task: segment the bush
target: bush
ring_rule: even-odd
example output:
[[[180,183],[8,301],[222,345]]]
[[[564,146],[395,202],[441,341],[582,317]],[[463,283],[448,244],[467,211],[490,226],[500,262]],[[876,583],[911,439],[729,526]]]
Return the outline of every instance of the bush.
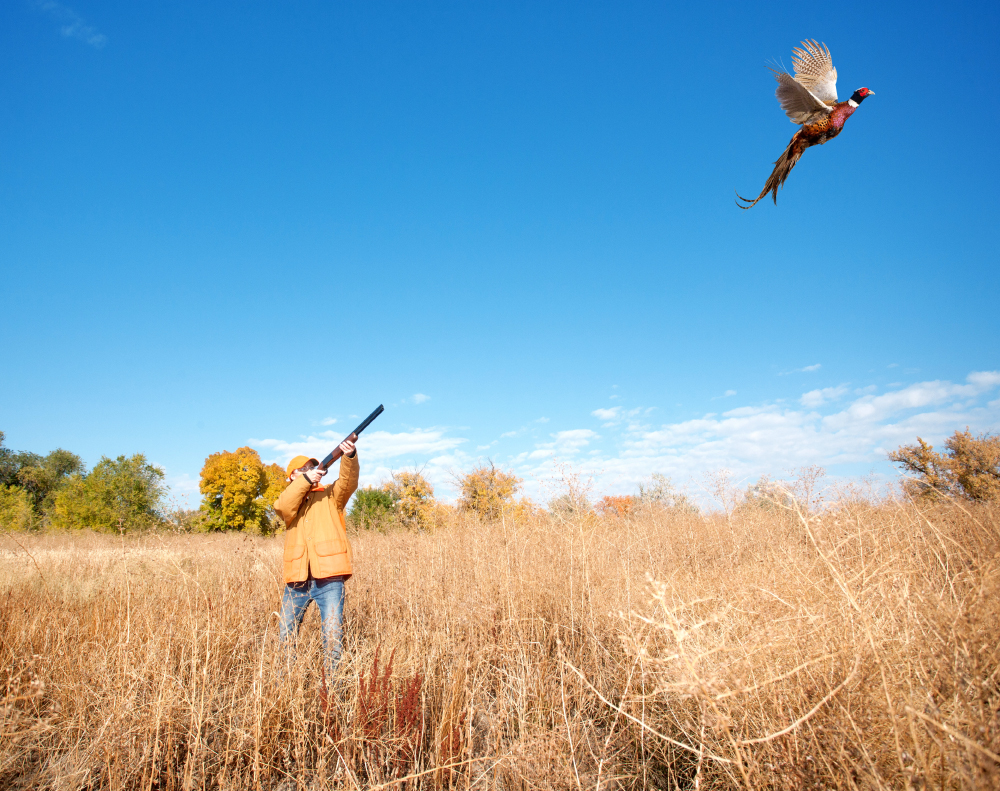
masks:
[[[397,500],[393,493],[384,488],[368,487],[363,487],[356,492],[348,514],[354,526],[359,529],[377,529],[384,530],[395,521],[396,517],[395,509]]]
[[[754,483],[749,485],[744,493],[740,506],[745,509],[772,512],[791,509],[795,504],[787,487],[780,482],[772,480],[769,475],[763,475]]]
[[[635,510],[637,502],[637,498],[630,496],[617,496],[609,495],[602,498],[595,506],[595,510],[603,516],[620,517],[627,516]]]
[[[963,432],[956,431],[945,443],[946,451],[943,455],[918,436],[916,445],[903,446],[888,455],[889,459],[898,464],[911,476],[904,484],[904,491],[913,498],[931,502],[944,498],[960,497],[974,501],[986,501],[1000,498],[1000,437],[988,434],[973,437],[968,428]]]
[[[678,491],[670,479],[661,473],[653,473],[648,483],[640,483],[637,499],[639,507],[666,509],[678,509],[683,511],[698,512],[698,507],[688,496]]]
[[[435,501],[431,484],[418,472],[398,472],[392,474],[392,480],[386,485],[386,489],[396,500],[396,512],[399,520],[406,528],[414,530],[431,530],[436,523]]]
[[[8,529],[27,529],[35,525],[35,518],[29,496],[23,489],[14,486],[0,485],[0,527]]]
[[[143,529],[161,524],[162,518],[161,508],[165,490],[163,484],[164,473],[160,468],[148,463],[144,455],[136,454],[130,457],[120,456],[113,460],[103,456],[89,475],[74,474],[56,493],[52,510],[52,521],[57,526],[67,528],[89,528],[100,531]]]
[[[474,513],[483,519],[497,519],[514,505],[514,496],[521,487],[522,480],[512,473],[497,469],[491,461],[474,469],[459,480],[461,493],[458,504],[462,510]]]
[[[223,451],[210,455],[206,460],[201,472],[200,490],[203,495],[201,510],[205,517],[200,527],[205,530],[239,530],[257,534],[269,534],[279,525],[271,507],[287,484],[284,471],[277,464],[264,465],[256,451],[248,447],[243,447],[234,452]]]

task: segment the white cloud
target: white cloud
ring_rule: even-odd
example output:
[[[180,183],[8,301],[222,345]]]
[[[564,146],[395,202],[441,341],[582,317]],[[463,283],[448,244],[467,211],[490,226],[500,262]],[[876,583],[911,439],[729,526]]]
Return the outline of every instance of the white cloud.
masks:
[[[430,400],[430,397],[421,393],[417,393],[412,396],[412,402],[415,404],[421,404],[426,402]]]
[[[370,431],[363,434],[358,444],[360,454],[369,459],[384,460],[408,456],[412,457],[445,452],[456,448],[467,441],[463,438],[445,436],[445,430],[437,428],[418,429],[406,432]],[[270,451],[280,463],[285,463],[298,454],[321,458],[334,448],[342,437],[331,432],[321,432],[316,436],[308,436],[296,441],[276,439],[249,439],[251,447]]]
[[[187,473],[173,474],[168,473],[163,481],[170,491],[171,499],[176,501],[176,505],[186,508],[196,508],[200,499],[199,478],[193,477]]]
[[[792,373],[807,372],[815,372],[821,369],[822,365],[818,363],[816,364],[810,365],[799,368],[794,369],[787,371],[780,372],[779,375],[782,376],[788,375]]]
[[[95,48],[100,49],[107,43],[107,36],[99,32],[96,27],[88,24],[72,9],[67,6],[53,0],[39,0],[35,5],[52,19],[60,24],[60,32],[64,37],[77,39]]]
[[[818,407],[827,402],[837,400],[848,392],[848,388],[842,385],[841,386],[818,389],[810,391],[802,395],[799,402],[804,406],[810,408]]]
[[[549,422],[551,420],[547,417],[542,416],[544,417],[537,418],[535,422],[537,423],[544,424]]]
[[[593,439],[598,438],[597,433],[589,429],[577,429],[561,431],[553,435],[556,447],[562,449],[576,449],[587,445]]]
[[[803,394],[801,408],[778,403],[737,407],[718,415],[711,413],[699,418],[649,427],[623,427],[613,439],[615,449],[592,460],[582,455],[574,466],[579,473],[593,476],[602,490],[634,491],[635,485],[653,472],[663,472],[681,482],[724,467],[733,471],[737,479],[751,479],[763,473],[779,474],[793,468],[815,464],[823,466],[885,464],[885,454],[901,444],[913,443],[918,435],[937,445],[955,430],[969,425],[976,432],[996,429],[1000,424],[1000,399],[988,401],[983,397],[1000,386],[1000,372],[973,372],[964,384],[944,381],[919,382],[879,395],[860,393],[839,408],[832,403],[849,395],[846,385]],[[581,435],[577,430],[542,446],[518,462],[517,473],[539,479],[556,474],[555,459],[567,457],[597,438]]]
[[[324,426],[334,425],[337,421],[337,419],[332,417],[328,417],[319,422]]]
[[[597,433],[589,429],[575,429],[562,431],[549,435],[553,438],[553,442],[537,444],[535,450],[528,454],[529,459],[560,457],[568,457],[574,455],[593,440],[600,437]]]
[[[984,371],[982,372],[973,372],[968,375],[966,381],[975,387],[981,390],[988,390],[1000,384],[1000,371]]]
[[[612,408],[599,408],[592,411],[590,414],[602,420],[609,421],[617,418],[621,407],[616,406]]]

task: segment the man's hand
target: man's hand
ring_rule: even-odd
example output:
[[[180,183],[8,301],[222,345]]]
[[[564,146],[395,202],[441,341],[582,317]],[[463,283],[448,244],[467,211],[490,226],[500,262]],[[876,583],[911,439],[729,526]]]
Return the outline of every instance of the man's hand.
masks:
[[[313,468],[303,473],[304,476],[314,485],[318,483],[326,473],[328,471],[317,468]]]
[[[356,450],[355,443],[349,440],[344,440],[339,446],[340,450],[342,451],[345,456],[353,458],[355,454]]]

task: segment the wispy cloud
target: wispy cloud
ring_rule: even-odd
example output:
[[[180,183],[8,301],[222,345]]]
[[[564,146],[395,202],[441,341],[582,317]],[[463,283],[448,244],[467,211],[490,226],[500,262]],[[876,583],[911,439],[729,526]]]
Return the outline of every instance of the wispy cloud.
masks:
[[[38,0],[35,6],[60,25],[60,32],[64,37],[77,39],[96,49],[104,48],[108,40],[107,36],[99,32],[96,27],[85,22],[72,8],[53,0]]]
[[[371,431],[365,433],[359,443],[359,452],[372,459],[384,460],[407,456],[417,457],[451,450],[466,442],[465,438],[446,436],[446,430],[439,428],[418,429],[405,432]],[[253,447],[270,451],[279,461],[286,462],[296,455],[306,455],[320,458],[334,448],[343,437],[331,431],[325,431],[293,441],[278,439],[250,439],[249,443]]]
[[[974,431],[995,430],[1000,423],[1000,399],[989,400],[989,395],[1000,386],[1000,371],[971,372],[964,383],[933,381],[914,383],[880,395],[863,392],[839,407],[835,404],[850,394],[846,385],[807,392],[800,399],[803,409],[777,403],[738,407],[719,414],[710,413],[696,419],[647,427],[628,425],[607,438],[614,449],[593,459],[580,455],[574,463],[579,473],[593,475],[597,486],[604,490],[629,491],[653,472],[662,472],[684,482],[710,471],[728,467],[738,476],[753,477],[812,464],[826,466],[884,464],[886,453],[921,436],[937,444],[956,429],[969,425]],[[550,442],[518,457],[516,469],[523,477],[539,479],[555,474],[557,459],[573,461],[574,452],[597,438],[577,434],[579,444]]]
[[[848,388],[842,384],[841,386],[818,389],[810,391],[802,395],[799,402],[806,407],[812,408],[820,406],[825,403],[839,399],[848,392]]]
[[[421,404],[426,402],[430,400],[430,396],[420,393],[415,393],[411,399],[412,403],[417,404]]]
[[[453,482],[452,471],[466,467],[471,460],[458,449],[467,442],[467,438],[450,436],[446,428],[430,427],[401,432],[367,431],[358,443],[362,469],[361,484],[366,485],[384,482],[395,469],[420,469],[435,487],[443,487],[441,493],[445,495]],[[293,456],[300,455],[321,458],[331,451],[342,439],[341,435],[332,431],[324,431],[295,440],[273,439],[249,439],[247,444],[259,450],[267,463],[275,462],[284,467]]]
[[[975,433],[1000,428],[1000,371],[977,371],[958,382],[935,380],[889,386],[877,391],[845,384],[803,392],[797,400],[744,405],[682,421],[658,424],[649,423],[649,409],[594,409],[586,420],[613,418],[600,433],[585,427],[550,432],[543,442],[534,441],[535,423],[504,434],[505,442],[497,444],[475,436],[473,443],[453,429],[431,426],[398,432],[370,431],[360,441],[363,483],[378,483],[396,469],[419,469],[434,485],[438,496],[452,497],[454,474],[470,469],[480,454],[495,446],[511,450],[494,459],[526,479],[526,491],[534,497],[543,494],[544,481],[559,477],[560,464],[570,463],[579,474],[593,477],[596,490],[630,492],[653,472],[663,472],[681,483],[699,480],[703,473],[727,467],[739,478],[751,480],[763,473],[780,474],[793,468],[816,463],[841,474],[860,474],[874,467],[890,472],[885,453],[920,436],[935,444],[967,424]],[[267,460],[285,464],[295,454],[322,457],[340,441],[342,433],[329,430],[294,439],[249,440]],[[194,480],[170,482],[179,490],[194,492]]]
[[[321,425],[326,426],[334,425],[337,421],[337,419],[332,417],[328,417],[321,420]]]
[[[568,457],[574,455],[593,440],[600,437],[597,433],[589,429],[574,429],[557,432],[551,435],[554,441],[546,443],[540,443],[536,445],[536,449],[528,454],[528,458]]]
[[[781,372],[780,371],[779,376],[789,375],[793,373],[808,372],[815,372],[821,369],[822,365],[819,363],[808,365],[803,367]]]

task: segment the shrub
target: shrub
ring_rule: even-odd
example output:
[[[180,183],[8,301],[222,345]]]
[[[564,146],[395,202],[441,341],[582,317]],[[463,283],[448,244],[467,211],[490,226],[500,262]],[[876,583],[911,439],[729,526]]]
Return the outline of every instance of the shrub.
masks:
[[[626,516],[635,510],[636,504],[636,498],[629,496],[619,496],[609,495],[602,498],[596,505],[595,510],[603,516],[620,517]]]
[[[285,472],[277,464],[264,465],[256,451],[248,447],[243,447],[234,452],[223,451],[210,455],[206,460],[201,472],[200,490],[203,495],[201,510],[205,516],[201,529],[210,530],[234,529],[256,534],[269,534],[277,525],[277,520],[273,518],[272,506],[286,485]]]
[[[396,516],[395,507],[397,502],[394,493],[384,488],[370,487],[363,487],[356,492],[348,514],[354,526],[360,529],[384,529],[394,522]]]
[[[771,512],[792,508],[794,504],[788,489],[781,483],[773,480],[767,475],[763,475],[754,483],[748,486],[739,505],[743,508]]]
[[[498,469],[490,462],[474,469],[459,479],[461,493],[458,504],[462,510],[474,513],[484,519],[496,519],[513,506],[515,495],[521,487],[522,480],[512,473]]]
[[[677,509],[692,512],[698,512],[698,506],[686,495],[678,491],[670,479],[661,473],[653,473],[648,483],[640,483],[637,499],[639,507]]]
[[[85,527],[100,531],[140,529],[155,526],[162,521],[161,507],[165,491],[163,484],[164,473],[160,468],[148,463],[144,455],[136,454],[130,457],[120,456],[113,460],[103,456],[89,475],[74,474],[56,493],[52,510],[52,520],[55,525],[66,528]]]
[[[386,490],[396,499],[396,512],[401,523],[409,529],[428,530],[435,526],[435,503],[432,485],[418,472],[404,472],[393,473],[391,481],[386,485]]]
[[[35,520],[29,496],[23,489],[13,486],[0,485],[0,527],[8,529],[26,529],[34,526]]]
[[[927,501],[931,501],[952,497],[961,497],[975,501],[986,501],[1000,498],[1000,437],[988,434],[973,437],[968,428],[963,432],[957,431],[945,441],[946,453],[935,452],[932,446],[918,436],[916,445],[903,446],[887,455],[890,460],[900,465],[911,477],[904,482],[904,490],[912,497]]]

